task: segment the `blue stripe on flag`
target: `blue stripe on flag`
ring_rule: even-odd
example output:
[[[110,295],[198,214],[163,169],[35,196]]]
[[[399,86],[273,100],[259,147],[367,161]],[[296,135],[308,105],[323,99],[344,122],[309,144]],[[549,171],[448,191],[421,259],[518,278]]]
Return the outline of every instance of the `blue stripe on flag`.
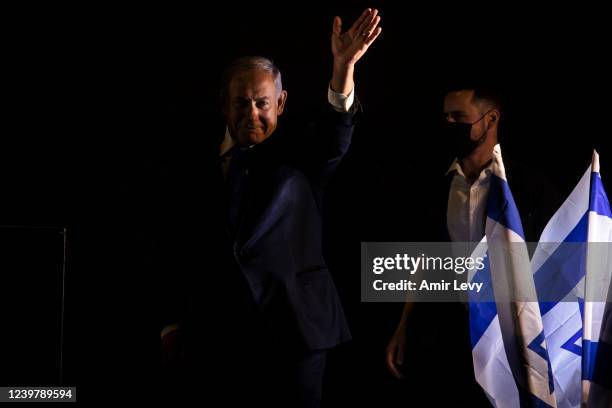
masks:
[[[589,211],[593,211],[600,215],[605,216],[612,218],[612,212],[610,206],[609,201],[607,196],[599,173],[593,172],[591,176],[591,191],[589,203]]]
[[[474,348],[497,314],[497,311],[495,302],[470,302],[469,306],[470,320],[470,331],[472,346]]]
[[[524,239],[525,235],[523,230],[519,213],[511,193],[508,183],[504,180],[494,174],[491,175],[489,194],[487,206],[487,216],[513,231]]]
[[[470,332],[472,347],[475,347],[478,342],[497,314],[497,311],[495,302],[481,302],[480,299],[493,299],[493,288],[491,280],[490,265],[486,256],[483,270],[478,271],[473,277],[472,282],[479,283],[484,283],[480,293],[475,293],[470,290],[469,300]]]
[[[538,270],[533,277],[538,294],[538,299],[545,300],[540,305],[540,312],[544,316],[556,303],[560,301],[571,292],[585,275],[586,256],[587,252],[585,243],[587,234],[588,214],[585,213],[581,220],[567,237],[565,242],[582,242],[582,244],[568,245],[561,244],[550,256]]]
[[[543,316],[550,310],[572,290],[585,275],[586,255],[586,244],[584,245],[560,245],[538,270],[534,276],[538,298],[549,300],[544,302],[540,302],[540,311]],[[564,240],[564,242],[579,243],[584,243],[587,239],[588,213],[585,213],[579,222]]]
[[[588,237],[588,212],[586,212],[582,217],[579,222],[563,241],[563,242],[578,243],[582,242],[586,242]]]

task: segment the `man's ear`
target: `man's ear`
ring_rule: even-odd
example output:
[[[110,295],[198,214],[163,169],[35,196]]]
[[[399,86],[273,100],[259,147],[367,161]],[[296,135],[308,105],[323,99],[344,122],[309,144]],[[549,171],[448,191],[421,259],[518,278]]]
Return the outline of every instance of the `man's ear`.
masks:
[[[497,125],[499,122],[500,117],[500,113],[497,109],[493,109],[489,114],[489,120],[493,125]]]
[[[283,113],[287,97],[287,91],[283,90],[282,90],[278,98],[277,103],[278,107],[277,112],[278,115],[281,115]]]

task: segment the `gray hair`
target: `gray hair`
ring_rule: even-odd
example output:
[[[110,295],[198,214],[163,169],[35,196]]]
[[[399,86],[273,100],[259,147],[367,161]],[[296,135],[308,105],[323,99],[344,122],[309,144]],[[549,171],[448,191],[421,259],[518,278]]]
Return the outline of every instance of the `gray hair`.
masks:
[[[273,77],[277,95],[279,95],[282,90],[282,83],[280,71],[271,59],[261,56],[248,56],[238,58],[231,62],[224,72],[222,80],[221,99],[223,104],[227,99],[229,91],[229,85],[234,76],[239,72],[250,70],[260,70],[270,73]]]

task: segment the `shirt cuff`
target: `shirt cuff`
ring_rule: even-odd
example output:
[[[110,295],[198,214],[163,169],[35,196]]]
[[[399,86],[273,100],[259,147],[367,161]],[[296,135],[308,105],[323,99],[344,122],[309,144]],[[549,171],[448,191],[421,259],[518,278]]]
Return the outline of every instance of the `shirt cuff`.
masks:
[[[328,101],[335,110],[339,112],[348,112],[352,106],[354,101],[354,87],[348,95],[341,94],[331,90],[331,84],[328,88]]]

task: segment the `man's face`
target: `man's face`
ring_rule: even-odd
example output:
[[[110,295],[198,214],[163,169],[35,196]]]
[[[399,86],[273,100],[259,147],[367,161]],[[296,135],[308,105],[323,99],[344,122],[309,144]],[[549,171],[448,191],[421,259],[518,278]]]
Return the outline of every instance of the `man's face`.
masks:
[[[483,107],[473,102],[474,90],[462,90],[450,92],[446,95],[444,102],[444,116],[448,122],[467,123],[474,123],[471,130],[470,139],[477,140],[482,136],[485,131],[488,120],[485,118],[479,121],[486,112]]]
[[[261,70],[245,70],[234,75],[228,87],[228,96],[224,110],[230,134],[234,140],[242,146],[250,146],[260,143],[270,136],[276,128],[278,116],[282,114],[287,95],[286,91],[277,92],[272,73]]]

